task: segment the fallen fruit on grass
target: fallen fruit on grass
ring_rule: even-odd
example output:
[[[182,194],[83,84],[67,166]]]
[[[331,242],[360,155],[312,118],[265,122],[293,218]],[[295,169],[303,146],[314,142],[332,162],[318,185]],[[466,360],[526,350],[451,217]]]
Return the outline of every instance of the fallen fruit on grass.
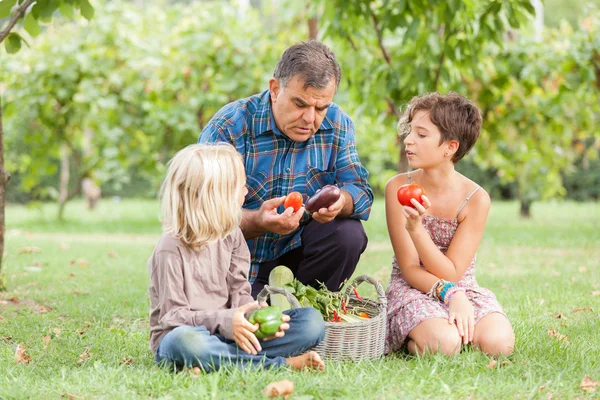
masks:
[[[320,208],[327,208],[340,199],[341,193],[340,189],[338,187],[331,185],[327,185],[322,188],[318,190],[313,196],[308,199],[305,206],[306,210],[311,213],[317,212]]]
[[[253,333],[259,339],[263,339],[269,336],[271,336],[278,332],[282,323],[282,313],[280,308],[275,306],[270,306],[253,311],[248,317],[248,321],[252,324],[259,324],[259,329]]]
[[[399,202],[404,206],[409,206],[415,208],[413,204],[411,203],[411,199],[416,199],[421,205],[425,204],[421,197],[421,196],[426,194],[422,186],[412,183],[414,184],[407,184],[400,186],[397,192],[397,197]]]
[[[296,212],[302,207],[302,195],[298,192],[290,192],[286,197],[284,201],[284,208],[286,209],[290,207],[292,207],[295,213]]]

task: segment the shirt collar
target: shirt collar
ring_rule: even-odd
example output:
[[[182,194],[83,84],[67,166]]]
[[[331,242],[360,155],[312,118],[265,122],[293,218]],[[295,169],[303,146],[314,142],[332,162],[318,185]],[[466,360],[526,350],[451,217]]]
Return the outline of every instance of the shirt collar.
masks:
[[[266,133],[272,132],[277,135],[284,136],[282,132],[277,127],[274,119],[271,102],[270,91],[266,89],[260,96],[260,100],[253,121],[253,131],[256,137]],[[339,109],[333,102],[328,110],[326,115],[319,128],[317,134],[320,131],[333,129],[333,124],[332,120],[335,120],[335,117]]]

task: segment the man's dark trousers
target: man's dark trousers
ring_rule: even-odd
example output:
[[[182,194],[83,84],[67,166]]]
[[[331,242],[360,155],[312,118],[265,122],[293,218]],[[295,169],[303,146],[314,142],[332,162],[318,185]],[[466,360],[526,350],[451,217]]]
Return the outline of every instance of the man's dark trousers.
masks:
[[[252,286],[252,295],[255,299],[269,279],[270,272],[277,266],[284,265],[291,269],[298,280],[319,289],[319,282],[323,282],[330,291],[338,291],[342,283],[351,277],[362,254],[366,248],[368,240],[361,221],[353,219],[335,219],[330,222],[323,224],[312,219],[305,227],[301,236],[302,246],[284,254],[280,258],[265,262],[260,264],[257,278]]]

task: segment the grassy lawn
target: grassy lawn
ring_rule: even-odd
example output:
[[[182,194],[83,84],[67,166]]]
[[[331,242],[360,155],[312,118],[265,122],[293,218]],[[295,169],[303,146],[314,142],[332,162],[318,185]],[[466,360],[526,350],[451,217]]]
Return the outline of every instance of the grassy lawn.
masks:
[[[494,291],[510,317],[516,333],[516,353],[489,369],[490,358],[468,348],[452,360],[438,355],[422,358],[401,354],[359,363],[328,363],[325,373],[300,373],[289,371],[228,371],[194,377],[187,373],[174,374],[155,366],[148,345],[147,260],[160,233],[158,201],[134,200],[114,202],[107,198],[94,213],[86,210],[80,201],[68,204],[65,223],[55,221],[56,209],[52,204],[39,209],[8,206],[5,269],[9,291],[0,294],[0,398],[50,399],[55,398],[172,398],[261,399],[263,386],[272,381],[289,378],[295,385],[294,399],[499,398],[600,398],[600,385],[595,393],[582,390],[579,385],[586,375],[600,382],[600,228],[600,208],[598,204],[556,203],[533,204],[533,220],[520,220],[516,203],[494,203],[486,233],[478,253],[477,274],[479,283]],[[386,233],[383,204],[377,201],[367,226],[370,242],[355,274],[369,274],[388,284],[392,252]],[[16,345],[26,346],[32,362],[25,364],[15,363]]]

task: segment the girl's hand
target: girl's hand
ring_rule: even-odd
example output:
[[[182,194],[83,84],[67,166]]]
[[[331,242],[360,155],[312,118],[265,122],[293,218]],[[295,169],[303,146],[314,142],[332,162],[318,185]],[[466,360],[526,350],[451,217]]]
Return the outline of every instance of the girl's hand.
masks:
[[[421,225],[421,217],[425,214],[425,210],[429,208],[431,204],[427,196],[423,195],[421,197],[424,203],[422,206],[416,199],[411,199],[411,203],[413,204],[415,208],[408,206],[403,206],[403,214],[406,218],[406,222],[405,226],[408,231],[413,231]]]
[[[448,321],[450,325],[456,323],[459,334],[463,340],[463,345],[473,341],[474,331],[474,310],[464,291],[456,291],[450,300],[449,307],[449,317]]]
[[[238,307],[233,316],[233,336],[236,343],[240,348],[249,354],[255,355],[262,350],[259,341],[253,333],[258,329],[258,324],[253,325],[246,319],[245,314],[257,308],[259,303],[257,301]]]

